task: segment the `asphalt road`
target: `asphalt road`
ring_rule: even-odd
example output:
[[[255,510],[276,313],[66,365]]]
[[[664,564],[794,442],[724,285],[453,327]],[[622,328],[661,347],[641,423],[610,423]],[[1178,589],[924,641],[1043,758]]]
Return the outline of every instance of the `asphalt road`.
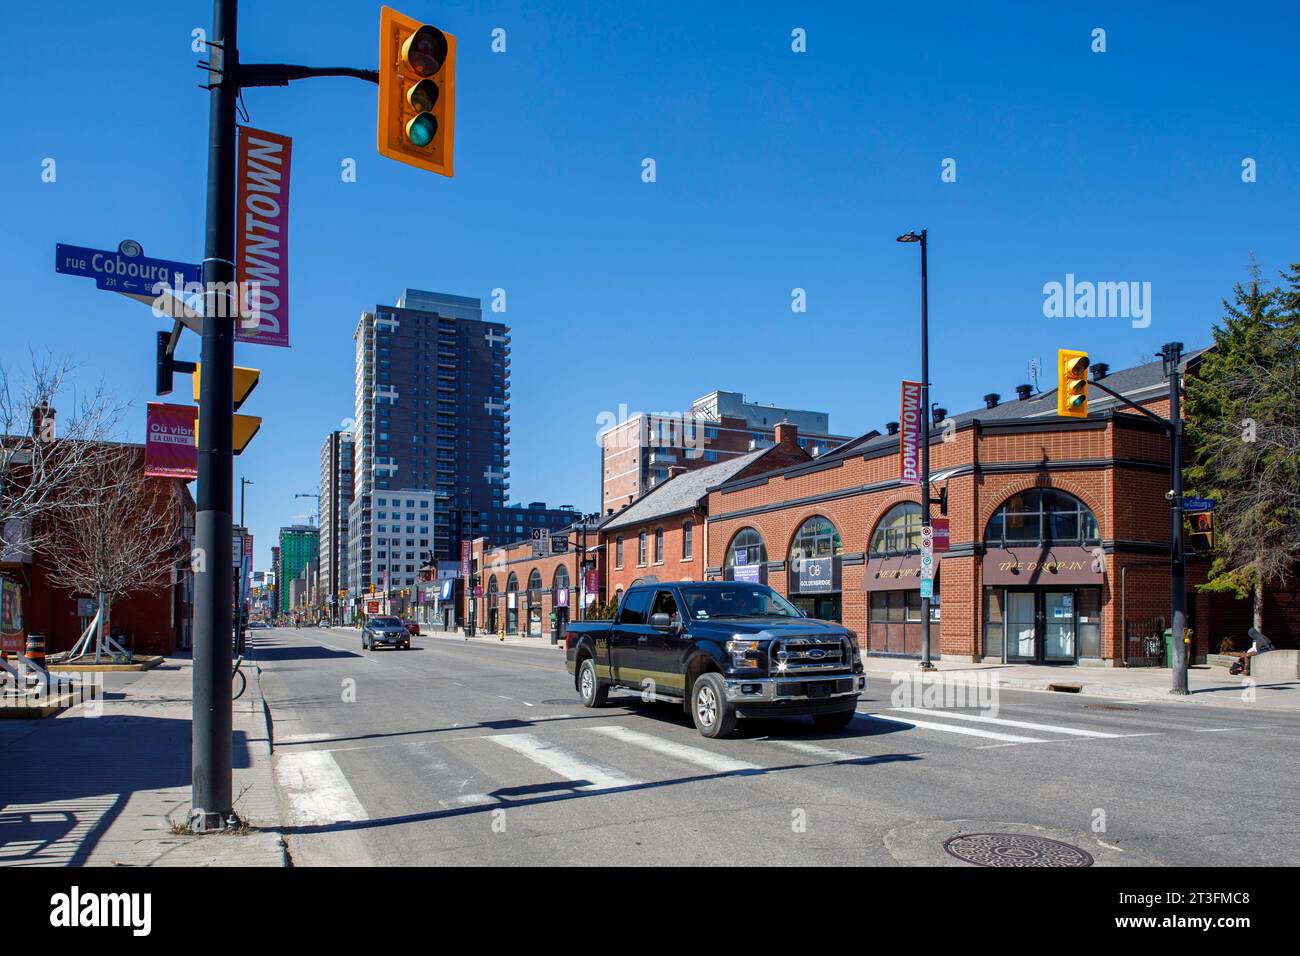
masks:
[[[294,865],[778,864],[969,865],[945,853],[944,840],[963,833],[1024,834],[1061,841],[1086,851],[1099,866],[1300,864],[1296,817],[1296,767],[1300,765],[1300,717],[1279,711],[1188,703],[1144,702],[1001,690],[996,715],[971,708],[914,711],[894,710],[890,682],[872,680],[859,707],[862,716],[843,732],[818,733],[809,719],[743,722],[736,737],[714,741],[699,736],[680,707],[614,691],[606,709],[583,709],[558,649],[416,637],[413,650],[361,652],[359,631],[313,629],[252,631],[262,684],[274,718],[276,773]]]

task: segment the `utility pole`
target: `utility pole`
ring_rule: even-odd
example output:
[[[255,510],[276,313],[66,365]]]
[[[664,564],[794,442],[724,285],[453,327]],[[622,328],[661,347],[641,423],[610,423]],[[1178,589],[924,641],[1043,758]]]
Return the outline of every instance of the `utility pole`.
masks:
[[[232,787],[231,638],[231,528],[233,457],[233,387],[234,323],[237,310],[234,297],[235,271],[236,104],[238,96],[237,0],[213,0],[213,24],[210,36],[209,127],[205,245],[202,266],[204,289],[201,360],[205,373],[201,376],[198,421],[199,437],[196,500],[196,550],[201,564],[195,576],[193,643],[192,795],[189,822],[192,831],[205,832],[239,825],[233,811]]]
[[[1173,672],[1171,694],[1188,695],[1189,648],[1184,636],[1186,628],[1186,569],[1184,543],[1182,444],[1184,430],[1181,412],[1181,382],[1180,367],[1182,342],[1172,342],[1161,347],[1170,387],[1170,416],[1172,497],[1171,502],[1171,570],[1172,666]]]
[[[928,354],[928,233],[924,227],[919,234],[913,231],[898,237],[898,243],[920,243],[921,265],[921,277],[920,356],[921,362],[920,405],[921,409],[920,460],[920,484],[922,499],[922,536],[928,537],[931,524],[931,504],[929,452],[930,418]],[[932,661],[930,632],[931,600],[930,596],[921,596],[921,660],[918,667],[923,670],[934,670],[935,666]]]

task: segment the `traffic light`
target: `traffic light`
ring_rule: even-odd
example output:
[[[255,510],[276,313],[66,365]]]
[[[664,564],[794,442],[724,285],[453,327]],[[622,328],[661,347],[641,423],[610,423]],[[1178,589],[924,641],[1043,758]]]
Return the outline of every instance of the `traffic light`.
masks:
[[[232,435],[232,444],[233,454],[240,455],[260,429],[262,417],[233,414]],[[260,370],[236,366],[233,370],[233,411],[237,411],[254,389],[260,380]],[[199,402],[201,373],[201,363],[196,363],[193,372],[193,394],[195,402]],[[196,445],[198,440],[198,428],[196,417],[195,435]]]
[[[454,131],[456,38],[435,27],[420,23],[386,6],[381,9],[379,70],[378,149],[383,156],[449,177],[453,176],[453,137]]]
[[[156,336],[156,394],[162,396],[170,394],[173,389],[174,372],[193,373],[196,367],[195,363],[188,362],[175,359],[172,349],[173,332],[159,331]]]
[[[1213,550],[1214,542],[1214,524],[1212,511],[1190,513],[1185,516],[1185,523],[1188,548],[1197,553],[1207,553]]]
[[[1087,394],[1088,388],[1087,371],[1089,367],[1089,360],[1085,352],[1061,348],[1058,352],[1058,414],[1065,417],[1087,418]]]

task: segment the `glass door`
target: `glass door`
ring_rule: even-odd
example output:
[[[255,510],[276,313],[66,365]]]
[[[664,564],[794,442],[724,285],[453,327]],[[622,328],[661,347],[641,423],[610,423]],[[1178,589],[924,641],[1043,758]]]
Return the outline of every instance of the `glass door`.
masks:
[[[1006,661],[1036,661],[1036,593],[1031,591],[1007,591],[1006,596],[1005,612],[1006,630]]]
[[[1074,591],[1046,591],[1042,593],[1043,615],[1043,659],[1048,662],[1074,662],[1076,656]]]

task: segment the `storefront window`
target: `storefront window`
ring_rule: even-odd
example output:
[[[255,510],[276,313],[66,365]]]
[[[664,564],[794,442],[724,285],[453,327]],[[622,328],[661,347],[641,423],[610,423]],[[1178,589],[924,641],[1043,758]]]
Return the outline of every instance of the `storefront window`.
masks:
[[[1097,521],[1091,511],[1073,495],[1050,489],[1034,489],[1012,496],[1002,505],[989,521],[985,537],[986,546],[1003,547],[1029,545],[1087,545],[1100,543]]]
[[[906,502],[894,506],[885,515],[877,525],[870,544],[870,553],[874,556],[902,554],[919,551],[921,531],[921,509],[919,504]]]
[[[727,549],[724,560],[724,578],[731,580],[742,580],[765,584],[767,556],[765,544],[758,532],[752,528],[744,528],[735,535]]]
[[[518,586],[517,576],[512,572],[508,577],[506,589],[506,631],[512,633],[518,632],[518,600],[517,596]]]
[[[826,518],[818,516],[810,519],[804,523],[791,545],[790,558],[791,563],[799,560],[841,555],[843,549],[840,536],[834,525]]]

